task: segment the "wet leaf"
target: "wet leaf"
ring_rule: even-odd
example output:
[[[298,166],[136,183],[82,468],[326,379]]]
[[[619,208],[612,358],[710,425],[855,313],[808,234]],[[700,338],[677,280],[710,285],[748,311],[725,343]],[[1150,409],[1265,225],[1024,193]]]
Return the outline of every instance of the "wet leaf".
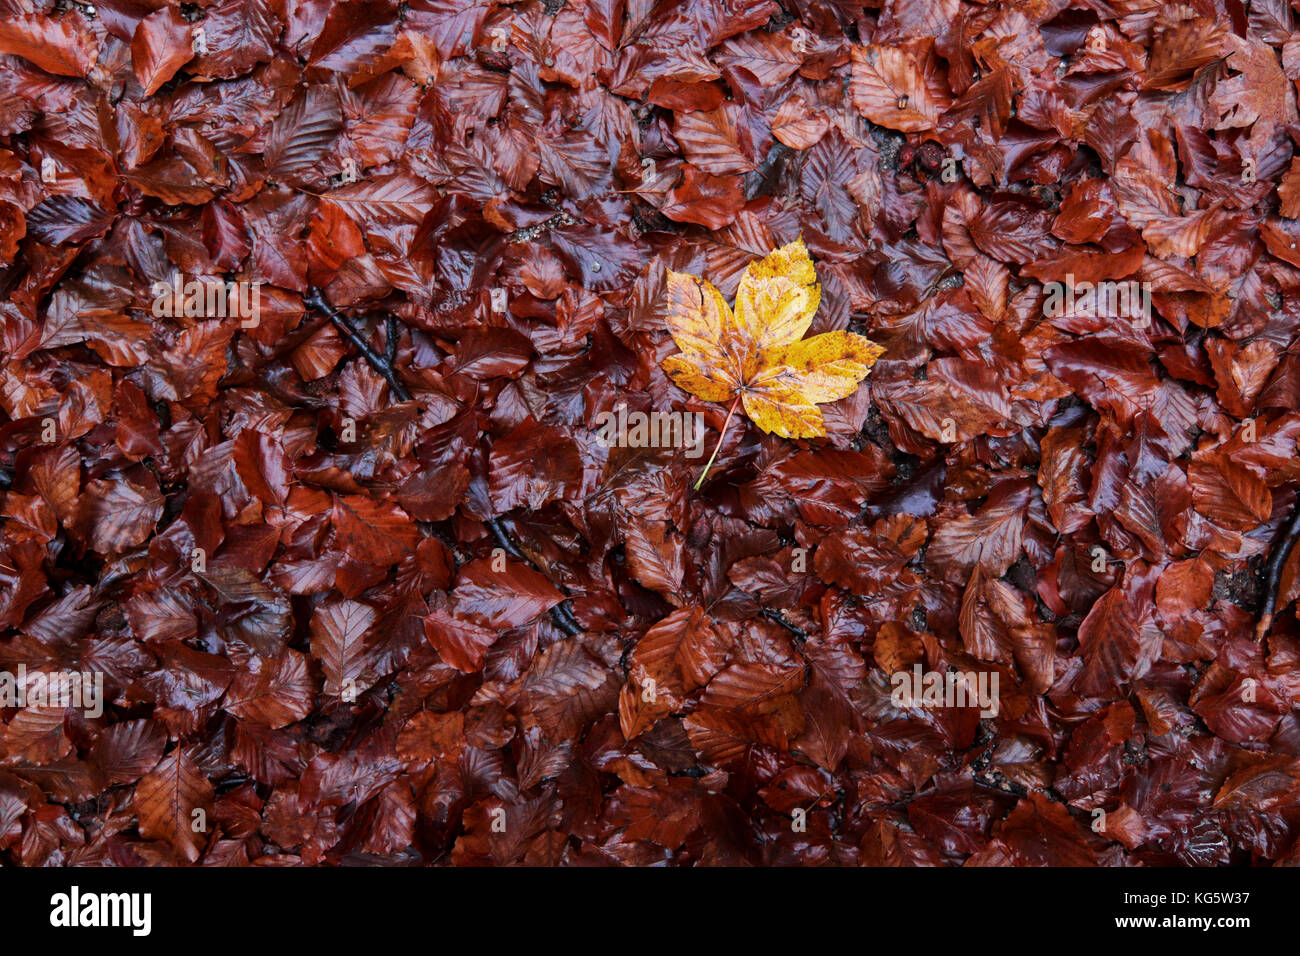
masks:
[[[742,275],[733,312],[710,282],[672,271],[668,276],[668,326],[681,353],[665,360],[664,367],[679,387],[711,402],[737,398],[760,430],[787,437],[824,437],[825,423],[815,405],[846,397],[855,390],[883,349],[863,337],[841,330],[803,339],[817,311],[821,293],[812,262],[800,240],[750,264]]]

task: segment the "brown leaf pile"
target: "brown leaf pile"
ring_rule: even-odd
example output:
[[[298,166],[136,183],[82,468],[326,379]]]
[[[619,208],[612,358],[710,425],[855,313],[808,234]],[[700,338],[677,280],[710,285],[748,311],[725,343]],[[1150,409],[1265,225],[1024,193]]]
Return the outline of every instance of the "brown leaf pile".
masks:
[[[0,709],[0,857],[12,864],[301,863],[1218,865],[1300,860],[1300,626],[1288,610],[1256,644],[1257,570],[1300,485],[1300,175],[1296,14],[1283,0],[1078,5],[947,0],[247,0],[0,1],[0,677],[78,672],[103,678],[103,712],[29,702]],[[822,292],[808,335],[859,333],[886,348],[860,389],[820,408],[826,437],[781,438],[737,418],[701,493],[690,490],[701,463],[682,447],[606,446],[595,427],[611,411],[703,414],[711,448],[726,410],[676,388],[660,364],[677,350],[666,323],[670,274],[701,276],[732,301],[747,264],[803,237]],[[998,712],[897,700],[890,682],[912,670],[997,675]],[[261,284],[257,321],[155,304],[179,280]],[[1106,283],[1146,291],[1118,308],[1073,293]],[[1300,593],[1296,555],[1283,573],[1279,612]],[[307,306],[316,287],[338,314]]]

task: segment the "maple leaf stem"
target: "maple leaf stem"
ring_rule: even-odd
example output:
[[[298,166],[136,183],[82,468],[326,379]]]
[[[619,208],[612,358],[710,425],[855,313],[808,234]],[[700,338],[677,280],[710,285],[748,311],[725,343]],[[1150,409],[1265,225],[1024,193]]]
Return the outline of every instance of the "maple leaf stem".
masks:
[[[698,491],[702,484],[719,452],[732,417],[742,398],[738,392],[725,420],[717,443],[701,474],[694,485],[694,490]]]

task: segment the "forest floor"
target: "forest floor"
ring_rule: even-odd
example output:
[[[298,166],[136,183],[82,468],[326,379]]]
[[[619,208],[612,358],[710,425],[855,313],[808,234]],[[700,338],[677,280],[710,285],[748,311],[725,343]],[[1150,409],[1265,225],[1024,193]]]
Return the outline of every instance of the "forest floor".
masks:
[[[230,0],[69,3],[10,3],[0,40],[0,856],[9,864],[296,863],[1218,865],[1300,861],[1300,634],[1296,556],[1276,549],[1300,488],[1300,114],[1300,36],[1285,0],[1094,5],[926,0],[552,0]],[[762,380],[766,368],[792,370],[803,333],[844,347],[795,392]],[[760,263],[787,245],[811,257],[788,275]]]

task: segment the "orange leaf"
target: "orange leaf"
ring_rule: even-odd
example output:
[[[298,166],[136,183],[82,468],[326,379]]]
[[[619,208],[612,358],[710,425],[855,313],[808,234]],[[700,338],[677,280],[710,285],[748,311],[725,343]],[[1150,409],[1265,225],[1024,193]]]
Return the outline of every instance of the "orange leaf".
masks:
[[[681,352],[665,359],[662,366],[679,387],[707,401],[726,401],[739,397],[750,419],[763,431],[787,437],[804,438],[826,436],[826,427],[817,405],[846,397],[854,392],[883,350],[880,346],[852,332],[834,331],[804,339],[821,299],[813,263],[801,238],[749,264],[739,282],[734,313],[714,286],[701,278],[670,272],[668,278],[667,324]]]

